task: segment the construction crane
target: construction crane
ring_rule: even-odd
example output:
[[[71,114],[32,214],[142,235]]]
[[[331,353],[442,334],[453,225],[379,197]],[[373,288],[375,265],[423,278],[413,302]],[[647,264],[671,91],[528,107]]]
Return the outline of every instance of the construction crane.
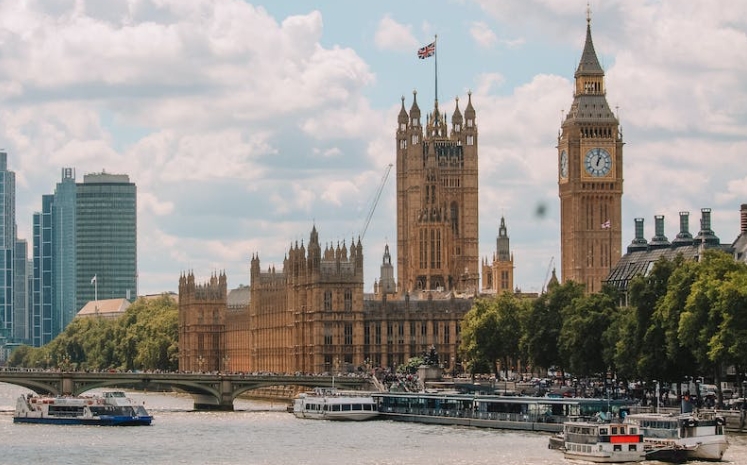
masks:
[[[548,265],[544,281],[543,280],[542,292],[540,293],[544,293],[547,285],[548,283],[549,278],[554,262],[554,256],[552,256]]]
[[[360,235],[361,241],[366,233],[368,227],[373,215],[381,195],[384,187],[387,180],[393,164],[389,163],[387,167],[376,192],[371,206],[366,218],[364,224],[362,231]]]

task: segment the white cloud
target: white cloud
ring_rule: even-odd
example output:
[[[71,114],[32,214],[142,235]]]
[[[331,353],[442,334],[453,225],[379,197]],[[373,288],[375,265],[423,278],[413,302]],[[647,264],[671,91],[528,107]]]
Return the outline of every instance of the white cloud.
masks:
[[[473,23],[470,28],[470,34],[479,47],[489,48],[496,44],[498,40],[496,35],[490,27],[485,22],[479,21]]]
[[[377,29],[375,33],[374,40],[377,47],[382,50],[387,50],[401,52],[414,49],[419,44],[411,32],[412,26],[399,23],[387,14],[379,21]]]

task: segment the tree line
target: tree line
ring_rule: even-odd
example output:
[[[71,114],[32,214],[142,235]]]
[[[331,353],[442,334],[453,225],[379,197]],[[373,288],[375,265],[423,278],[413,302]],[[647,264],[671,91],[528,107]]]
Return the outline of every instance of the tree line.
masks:
[[[632,381],[678,383],[688,378],[706,377],[719,386],[727,367],[733,367],[741,396],[747,360],[747,265],[721,250],[707,250],[698,261],[686,260],[679,256],[672,260],[660,259],[647,274],[637,276],[629,283],[627,305],[621,306],[621,296],[614,288],[606,287],[599,293],[586,294],[582,285],[572,281],[553,286],[535,300],[522,299],[509,292],[495,297],[478,299],[465,317],[462,328],[461,354],[473,373],[486,369],[499,375],[497,367],[506,372],[520,362],[531,368],[557,368],[576,377],[593,377]]]
[[[8,362],[8,366],[48,369],[54,368],[97,371],[106,370],[153,370],[174,371],[178,369],[178,306],[173,298],[165,294],[155,299],[140,298],[130,305],[121,317],[114,319],[95,317],[77,317],[53,341],[41,347],[20,346],[11,353]]]

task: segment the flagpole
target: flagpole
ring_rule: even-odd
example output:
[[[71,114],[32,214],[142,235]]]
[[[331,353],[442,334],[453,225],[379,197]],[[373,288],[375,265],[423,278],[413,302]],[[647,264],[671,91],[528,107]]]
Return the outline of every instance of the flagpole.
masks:
[[[438,77],[437,64],[438,47],[437,44],[437,33],[434,37],[434,42],[435,74],[435,101],[437,104],[438,100],[438,82],[437,75]]]

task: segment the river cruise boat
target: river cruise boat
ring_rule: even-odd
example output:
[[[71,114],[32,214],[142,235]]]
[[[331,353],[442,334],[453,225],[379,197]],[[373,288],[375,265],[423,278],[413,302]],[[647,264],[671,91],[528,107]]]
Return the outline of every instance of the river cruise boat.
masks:
[[[343,392],[327,388],[316,388],[313,392],[301,393],[294,399],[292,412],[297,418],[331,420],[363,421],[371,419],[379,415],[375,401],[369,393]]]
[[[638,427],[644,437],[648,459],[672,462],[683,462],[689,460],[721,461],[728,447],[728,442],[725,432],[725,418],[713,411],[707,412],[701,411],[676,414],[654,413],[640,413],[628,415],[625,419],[626,423]]]
[[[18,397],[14,414],[14,423],[30,423],[80,425],[127,426],[151,425],[152,417],[141,404],[136,403],[122,392],[118,391],[106,392],[99,396],[37,396],[32,394]]]
[[[372,394],[379,407],[379,411],[384,418],[393,420],[425,423],[458,425],[504,429],[552,432],[562,432],[563,423],[572,417],[591,417],[600,412],[610,412],[617,417],[623,411],[628,411],[633,404],[629,401],[586,398],[562,398],[446,393],[377,392]]]
[[[636,425],[626,423],[618,419],[607,420],[603,414],[599,414],[595,419],[586,420],[578,419],[566,421],[563,426],[563,445],[561,449],[566,459],[581,460],[597,463],[609,463],[640,462],[646,459],[643,436]]]

